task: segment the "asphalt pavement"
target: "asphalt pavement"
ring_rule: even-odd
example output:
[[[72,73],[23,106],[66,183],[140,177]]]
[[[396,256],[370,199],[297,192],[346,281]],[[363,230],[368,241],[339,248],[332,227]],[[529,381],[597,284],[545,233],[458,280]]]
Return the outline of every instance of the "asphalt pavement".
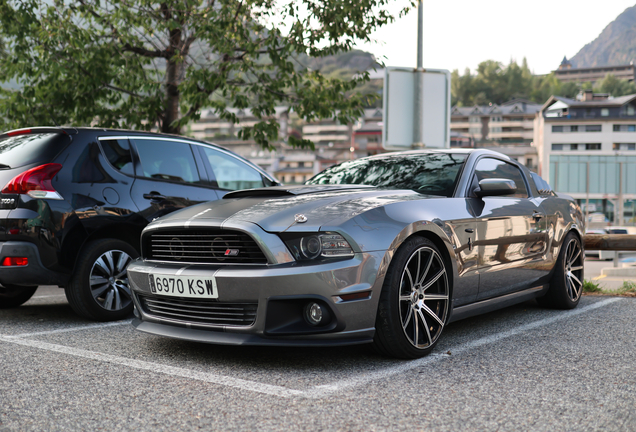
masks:
[[[291,348],[225,347],[177,341],[135,332],[128,320],[112,323],[94,323],[75,316],[58,288],[42,287],[31,301],[17,309],[0,311],[0,431],[134,430],[143,431],[204,430],[401,430],[463,431],[484,430],[515,431],[631,431],[636,430],[636,343],[636,298],[585,296],[577,308],[570,311],[543,310],[533,301],[449,325],[434,352],[421,360],[400,361],[379,356],[365,346],[330,348]]]

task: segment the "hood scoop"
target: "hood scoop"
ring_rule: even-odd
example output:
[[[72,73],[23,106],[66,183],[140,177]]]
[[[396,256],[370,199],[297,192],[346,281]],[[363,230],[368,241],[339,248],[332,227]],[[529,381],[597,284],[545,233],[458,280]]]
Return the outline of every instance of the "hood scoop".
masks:
[[[263,188],[242,190],[230,192],[223,196],[223,199],[244,198],[271,198],[287,196],[295,196],[315,193],[334,192],[350,190],[373,189],[375,186],[363,185],[296,185],[294,186],[279,186]]]

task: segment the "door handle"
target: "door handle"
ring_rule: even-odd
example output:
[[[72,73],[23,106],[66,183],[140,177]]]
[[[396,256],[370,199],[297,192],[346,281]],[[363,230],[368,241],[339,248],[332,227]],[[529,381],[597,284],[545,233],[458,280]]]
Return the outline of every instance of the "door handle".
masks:
[[[466,228],[465,231],[467,233],[474,233],[474,229],[470,228]]]
[[[152,193],[144,194],[143,193],[143,198],[151,200],[165,200],[166,198],[166,197],[156,192],[150,192]]]

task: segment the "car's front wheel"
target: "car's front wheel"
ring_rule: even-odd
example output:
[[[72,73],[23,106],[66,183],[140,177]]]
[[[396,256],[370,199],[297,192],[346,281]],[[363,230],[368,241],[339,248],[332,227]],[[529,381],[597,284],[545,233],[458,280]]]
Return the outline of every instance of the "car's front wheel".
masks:
[[[429,353],[438,342],[448,318],[450,301],[450,291],[447,267],[437,247],[430,240],[420,237],[411,237],[399,248],[387,272],[379,302],[374,343],[377,350],[386,355],[408,359],[421,357]]]
[[[569,233],[565,238],[563,243],[556,263],[548,292],[545,296],[537,299],[541,305],[559,309],[574,309],[578,304],[582,294],[584,277],[584,267],[583,263],[584,257],[580,239],[575,234]]]
[[[0,309],[6,309],[18,307],[29,300],[37,290],[38,286],[27,286],[5,285],[0,287]]]
[[[109,321],[123,319],[130,315],[133,309],[132,296],[127,277],[126,270],[129,263],[138,256],[137,252],[130,244],[114,239],[101,239],[89,243],[83,248],[73,276],[65,289],[66,296],[73,310],[81,316],[99,321]]]

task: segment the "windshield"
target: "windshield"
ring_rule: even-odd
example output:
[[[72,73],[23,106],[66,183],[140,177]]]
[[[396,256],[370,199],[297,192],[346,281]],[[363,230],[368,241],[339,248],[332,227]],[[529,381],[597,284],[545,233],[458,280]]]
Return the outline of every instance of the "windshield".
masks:
[[[345,162],[327,169],[308,180],[305,184],[361,184],[394,189],[410,189],[420,193],[450,197],[453,195],[460,171],[467,157],[467,154],[426,153],[422,154],[400,154],[360,159]]]
[[[62,149],[64,145],[58,145],[57,137],[63,135],[54,133],[38,133],[13,136],[11,136],[0,139],[0,169],[4,169],[15,168],[38,162],[50,162]]]

